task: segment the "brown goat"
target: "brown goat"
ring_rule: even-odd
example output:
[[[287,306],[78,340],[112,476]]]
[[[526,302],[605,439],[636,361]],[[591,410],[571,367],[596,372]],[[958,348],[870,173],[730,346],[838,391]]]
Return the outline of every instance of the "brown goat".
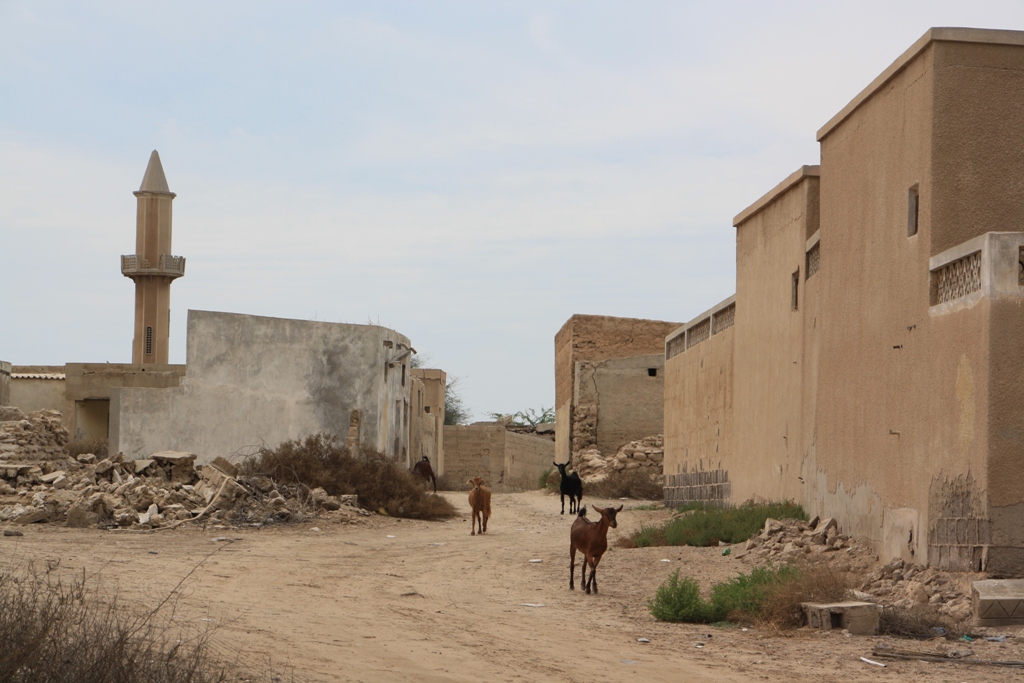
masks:
[[[487,529],[487,523],[491,513],[491,493],[484,480],[479,477],[475,477],[466,482],[474,486],[469,494],[469,501],[472,511],[473,517],[471,527],[471,535],[475,535],[478,526],[481,534],[485,533]]]
[[[599,522],[591,522],[586,519],[586,506],[582,508],[573,523],[570,532],[570,589],[574,590],[574,571],[576,553],[578,549],[583,555],[581,584],[587,594],[598,592],[596,581],[596,568],[607,547],[607,529],[617,527],[616,514],[624,508],[621,504],[618,508],[610,507],[606,508],[593,507],[602,516]],[[589,583],[586,574],[588,563],[591,569]]]

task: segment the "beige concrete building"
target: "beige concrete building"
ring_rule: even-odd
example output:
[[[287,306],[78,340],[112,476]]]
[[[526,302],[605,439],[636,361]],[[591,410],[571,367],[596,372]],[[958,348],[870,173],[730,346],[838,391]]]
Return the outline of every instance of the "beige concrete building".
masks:
[[[0,361],[0,406],[6,405],[10,405],[10,386],[12,366],[10,362],[4,361]]]
[[[446,387],[446,373],[438,369],[412,368],[410,372],[412,379],[411,394],[410,453],[406,465],[410,466],[425,456],[429,459],[433,471],[437,474],[444,473],[444,411]]]
[[[170,324],[170,285],[173,280],[184,275],[185,257],[171,255],[172,202],[176,195],[170,192],[158,153],[153,150],[140,189],[134,193],[137,199],[136,238],[136,253],[121,256],[121,270],[123,275],[132,279],[135,284],[135,323],[132,358],[133,364],[168,364]]]
[[[381,326],[330,323],[189,310],[186,372],[179,385],[167,388],[122,387],[111,391],[110,420],[110,448],[134,459],[166,449],[196,453],[200,462],[249,452],[264,444],[274,448],[281,442],[323,432],[350,437],[353,442],[368,444],[404,463],[408,462],[411,413],[410,341],[403,335]]]
[[[556,425],[556,460],[567,463],[571,456],[596,444],[606,455],[613,454],[624,443],[662,432],[663,425],[664,369],[664,339],[679,323],[640,319],[576,314],[572,316],[555,335]]]
[[[666,338],[666,498],[697,499],[739,503],[750,498],[795,499],[811,512],[836,516],[847,530],[872,540],[882,554],[954,569],[983,569],[1001,575],[1024,575],[1024,404],[1015,394],[1024,381],[1024,354],[1019,350],[1024,314],[1024,104],[1024,32],[961,29],[931,29],[818,132],[821,165],[802,168],[735,218],[737,282],[736,300],[718,305]]]
[[[552,469],[556,444],[550,439],[534,434],[518,433],[499,422],[479,422],[468,425],[447,425],[443,427],[445,442],[445,475],[454,486],[460,486],[470,478],[480,476],[495,490],[508,491],[538,488],[540,477]]]

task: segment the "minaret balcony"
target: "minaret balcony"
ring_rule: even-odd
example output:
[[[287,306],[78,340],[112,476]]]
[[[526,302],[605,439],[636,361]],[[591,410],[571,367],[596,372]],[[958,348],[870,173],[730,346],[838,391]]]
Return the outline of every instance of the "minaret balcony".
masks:
[[[139,276],[159,276],[171,278],[177,278],[185,275],[185,257],[170,255],[160,255],[155,266],[147,259],[138,254],[121,255],[121,271],[124,276],[132,278]]]

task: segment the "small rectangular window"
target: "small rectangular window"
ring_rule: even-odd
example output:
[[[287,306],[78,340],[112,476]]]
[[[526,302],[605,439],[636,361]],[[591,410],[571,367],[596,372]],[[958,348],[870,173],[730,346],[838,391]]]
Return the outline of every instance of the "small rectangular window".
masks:
[[[800,271],[799,268],[792,274],[792,294],[791,305],[793,311],[798,311],[799,299],[798,293],[800,277]]]
[[[145,332],[145,355],[152,355],[153,351],[153,329],[151,326],[147,326]]]
[[[648,368],[647,373],[648,371],[648,376],[653,377],[657,377],[657,368]]]
[[[918,231],[919,211],[919,200],[918,185],[914,184],[908,191],[908,211],[907,236],[910,237],[916,235]]]

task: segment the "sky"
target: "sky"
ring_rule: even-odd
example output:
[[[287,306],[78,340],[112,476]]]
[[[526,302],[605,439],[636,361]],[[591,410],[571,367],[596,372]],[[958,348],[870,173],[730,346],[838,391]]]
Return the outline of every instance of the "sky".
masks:
[[[459,379],[459,391],[474,418],[554,405],[554,334],[575,313],[646,318],[684,323],[735,292],[733,217],[800,166],[819,162],[816,131],[933,25],[1024,30],[1024,2],[788,2],[413,1],[401,2],[63,2],[0,0],[0,359],[23,365],[131,361],[135,286],[119,272],[119,255],[134,253],[135,196],[153,148],[159,151],[174,200],[173,252],[187,258],[186,276],[172,284],[171,363],[184,363],[187,309],[387,326],[409,336],[424,362]]]

